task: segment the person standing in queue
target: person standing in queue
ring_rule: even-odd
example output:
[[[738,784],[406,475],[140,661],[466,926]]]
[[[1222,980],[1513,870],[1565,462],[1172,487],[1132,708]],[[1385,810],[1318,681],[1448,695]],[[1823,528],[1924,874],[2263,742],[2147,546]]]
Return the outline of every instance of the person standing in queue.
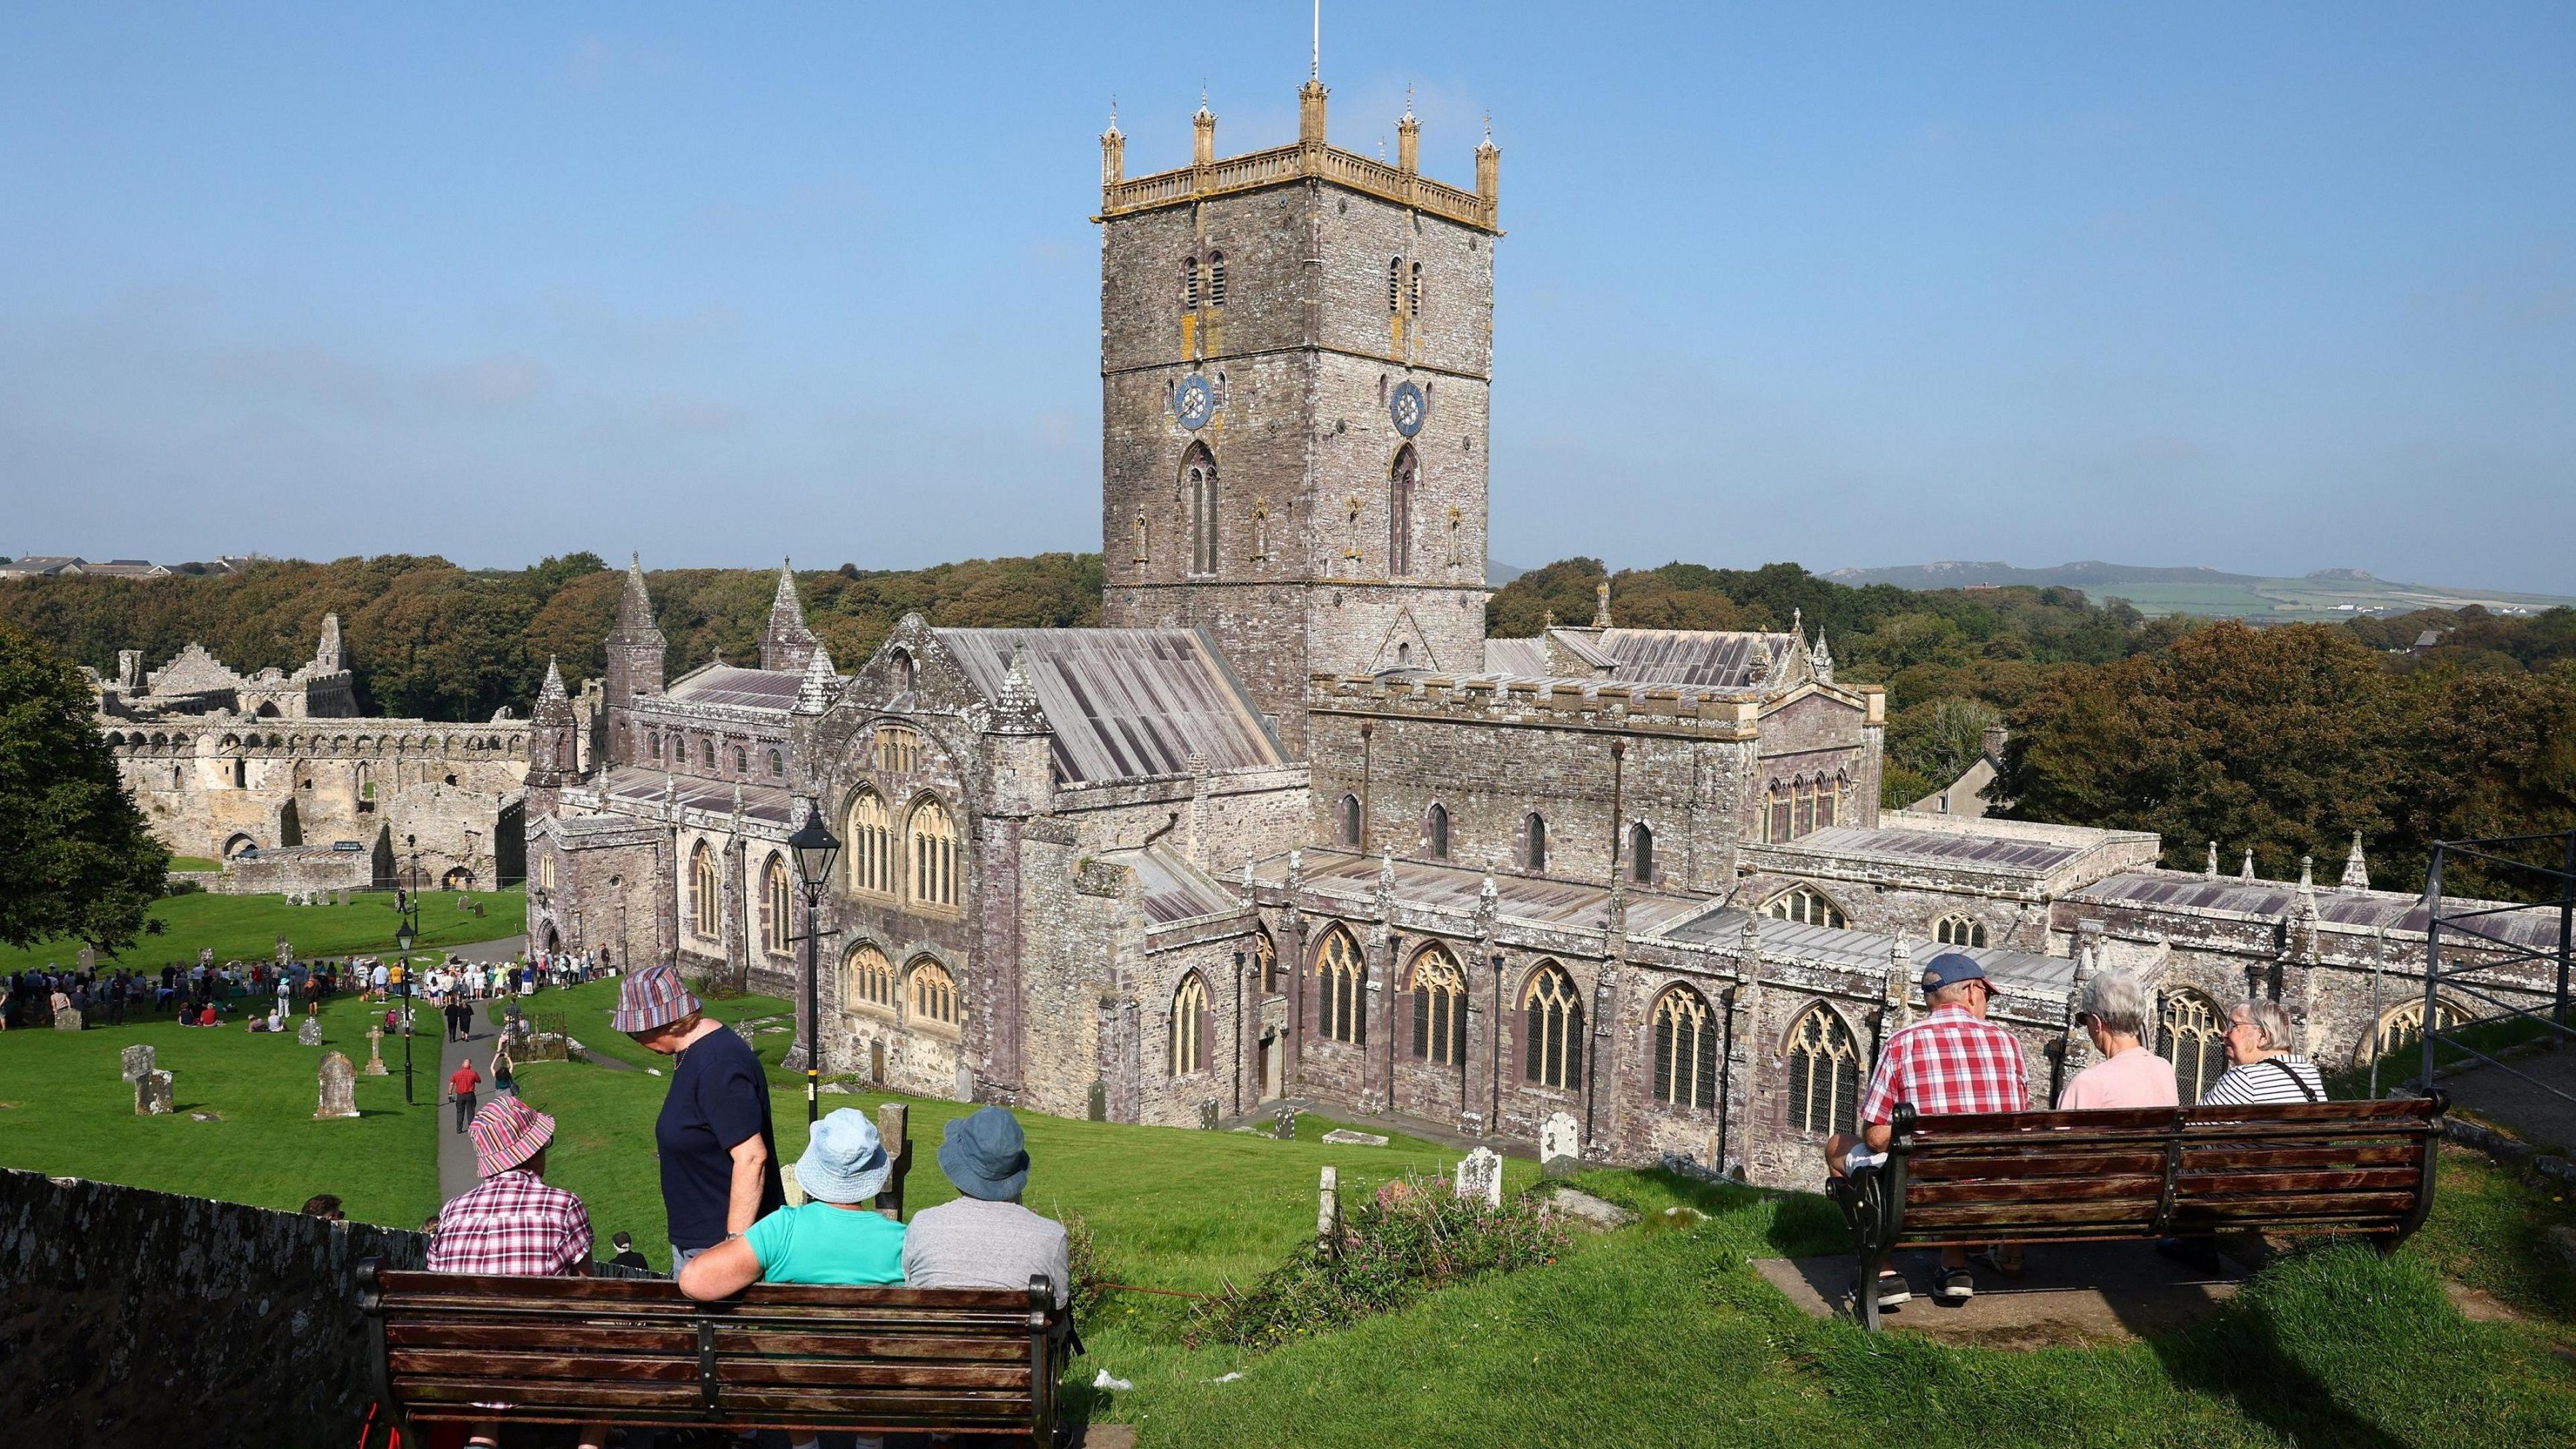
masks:
[[[675,1275],[700,1253],[745,1234],[756,1221],[785,1204],[765,1072],[749,1044],[727,1025],[703,1015],[702,1006],[671,965],[656,963],[624,979],[612,1026],[649,1050],[676,1058],[670,1088],[656,1125],[656,1141]]]

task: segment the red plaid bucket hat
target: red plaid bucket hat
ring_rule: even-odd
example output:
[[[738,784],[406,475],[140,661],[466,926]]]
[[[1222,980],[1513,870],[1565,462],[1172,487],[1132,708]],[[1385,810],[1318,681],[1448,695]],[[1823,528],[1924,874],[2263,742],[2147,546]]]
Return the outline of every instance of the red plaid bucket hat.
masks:
[[[556,1119],[528,1106],[516,1096],[504,1094],[484,1105],[473,1118],[468,1129],[476,1149],[478,1175],[488,1180],[521,1164],[545,1148],[555,1134]]]
[[[666,1026],[700,1010],[702,1003],[686,986],[675,967],[657,962],[629,975],[621,983],[619,1004],[612,1018],[612,1029],[631,1035]]]

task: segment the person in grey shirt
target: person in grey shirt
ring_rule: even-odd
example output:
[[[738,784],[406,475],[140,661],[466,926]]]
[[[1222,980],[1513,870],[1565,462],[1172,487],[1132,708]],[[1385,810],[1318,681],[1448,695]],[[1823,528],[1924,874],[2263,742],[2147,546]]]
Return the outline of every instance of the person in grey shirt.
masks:
[[[1029,1169],[1023,1130],[1008,1110],[988,1105],[968,1116],[947,1122],[936,1160],[961,1195],[957,1200],[918,1212],[906,1228],[902,1256],[906,1286],[927,1288],[972,1287],[1025,1289],[1034,1274],[1049,1278],[1058,1307],[1067,1302],[1069,1275],[1067,1239],[1063,1226],[1020,1205]]]

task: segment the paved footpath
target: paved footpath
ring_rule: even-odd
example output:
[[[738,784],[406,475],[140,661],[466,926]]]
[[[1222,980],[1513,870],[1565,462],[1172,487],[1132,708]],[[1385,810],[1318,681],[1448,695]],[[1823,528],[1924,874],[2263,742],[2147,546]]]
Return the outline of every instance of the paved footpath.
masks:
[[[472,1053],[477,1070],[486,1080],[478,1092],[478,1103],[491,1099],[490,1058],[500,1032],[488,1022],[487,1002],[476,1002],[467,1040],[446,1042],[443,1014],[425,1007],[420,1018],[422,1024],[440,1032],[438,1037],[415,1037],[415,1050],[426,1040],[441,1043],[439,1062],[428,1089],[430,1100],[440,1103],[439,1178],[442,1204],[475,1187],[479,1181],[470,1135],[455,1130],[454,1107],[445,1102],[445,1081]],[[525,947],[524,935],[454,948],[451,954],[482,962],[509,960]]]

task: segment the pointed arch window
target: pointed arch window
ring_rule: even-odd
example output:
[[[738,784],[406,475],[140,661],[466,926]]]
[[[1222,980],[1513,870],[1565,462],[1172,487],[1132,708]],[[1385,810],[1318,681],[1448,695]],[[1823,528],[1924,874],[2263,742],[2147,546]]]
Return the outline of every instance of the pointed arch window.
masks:
[[[1317,955],[1316,972],[1318,980],[1317,1029],[1323,1038],[1364,1046],[1366,1038],[1366,965],[1356,942],[1345,928],[1336,927],[1327,934]]]
[[[1421,314],[1423,298],[1423,264],[1418,260],[1410,263],[1409,276],[1409,292],[1406,311],[1418,319]]]
[[[1846,914],[1824,894],[1809,886],[1801,885],[1770,899],[1763,908],[1764,914],[1780,919],[1840,929],[1849,926]]]
[[[847,817],[847,854],[852,891],[880,895],[894,895],[898,881],[894,832],[891,817],[883,800],[871,790],[862,790],[853,801]]]
[[[1719,1067],[1719,1025],[1706,999],[1687,985],[1675,985],[1659,997],[1653,1015],[1655,1035],[1654,1093],[1657,1100],[1669,1105],[1699,1109],[1714,1108]]]
[[[1225,256],[1222,251],[1212,251],[1208,258],[1208,302],[1211,307],[1223,307],[1227,299],[1227,276]]]
[[[1387,299],[1390,315],[1401,315],[1401,290],[1403,274],[1403,260],[1400,256],[1389,259],[1387,276]]]
[[[1185,258],[1182,264],[1182,304],[1185,310],[1195,310],[1200,304],[1200,274],[1198,257],[1194,255]]]
[[[1265,992],[1276,993],[1285,989],[1275,943],[1265,929],[1255,934],[1255,954],[1259,979]]]
[[[693,931],[700,938],[715,939],[720,935],[720,914],[721,892],[715,855],[704,840],[697,842],[692,852],[690,917]]]
[[[1198,574],[1217,573],[1218,549],[1218,477],[1212,457],[1204,444],[1193,444],[1184,463],[1182,483],[1188,500],[1192,544],[1191,571]]]
[[[793,936],[792,897],[788,871],[782,856],[774,853],[767,858],[762,870],[762,897],[764,905],[764,943],[768,953],[784,956],[791,953]]]
[[[1523,993],[1524,1035],[1522,1044],[1525,1082],[1566,1091],[1579,1090],[1582,1084],[1584,1040],[1582,1006],[1572,976],[1550,961],[1533,974]]]
[[[1447,859],[1450,854],[1450,819],[1444,805],[1434,802],[1427,812],[1425,826],[1426,843],[1430,856],[1435,859]]]
[[[1640,884],[1651,884],[1654,876],[1654,835],[1650,827],[1642,821],[1631,825],[1628,838],[1630,880]]]
[[[1935,934],[1939,944],[1980,948],[1988,945],[1986,926],[1963,915],[1950,915],[1936,922]]]
[[[912,899],[920,904],[938,907],[955,907],[958,903],[958,880],[959,849],[953,817],[939,799],[926,797],[913,807],[909,831]]]
[[[1790,1126],[1800,1131],[1819,1134],[1857,1132],[1856,1114],[1861,1082],[1859,1042],[1841,1018],[1820,1003],[1811,1007],[1793,1023],[1788,1040]]]
[[[947,969],[934,960],[922,957],[911,966],[909,1001],[911,1017],[914,1022],[956,1028],[959,1017],[959,1001],[954,981]]]
[[[1412,1004],[1412,1055],[1417,1059],[1448,1067],[1464,1063],[1466,1054],[1467,1000],[1465,978],[1454,956],[1445,948],[1434,944],[1416,956],[1413,965]]]
[[[1544,873],[1548,867],[1547,825],[1542,815],[1534,812],[1525,817],[1524,863],[1528,870]]]
[[[1414,573],[1413,544],[1413,512],[1419,477],[1418,456],[1409,442],[1399,450],[1390,472],[1389,491],[1389,555],[1391,576],[1408,577]]]
[[[871,943],[861,942],[852,948],[847,963],[848,988],[844,1000],[847,1007],[890,1015],[896,1014],[898,1006],[896,974],[890,961],[881,949]]]
[[[1174,995],[1170,1019],[1170,1074],[1175,1078],[1197,1074],[1206,1069],[1206,1044],[1214,1034],[1209,994],[1201,976],[1194,971],[1185,975]]]
[[[2156,1052],[2174,1065],[2179,1096],[2183,1105],[2193,1105],[2228,1067],[2223,1041],[2228,1018],[2214,1000],[2202,993],[2186,989],[2167,994],[2160,1012]]]
[[[1339,839],[1344,846],[1355,849],[1362,844],[1362,815],[1360,802],[1356,794],[1346,794],[1341,800],[1337,811]]]
[[[2365,1053],[2373,1043],[2382,1058],[2416,1047],[2425,1035],[2425,1015],[2423,1001],[2417,999],[2390,1009],[2381,1016],[2373,1037],[2364,1044]],[[2434,1005],[2433,1027],[2436,1032],[2448,1031],[2468,1019],[2456,1002],[2437,996]],[[2369,1058],[2363,1054],[2360,1064],[2366,1064]]]

